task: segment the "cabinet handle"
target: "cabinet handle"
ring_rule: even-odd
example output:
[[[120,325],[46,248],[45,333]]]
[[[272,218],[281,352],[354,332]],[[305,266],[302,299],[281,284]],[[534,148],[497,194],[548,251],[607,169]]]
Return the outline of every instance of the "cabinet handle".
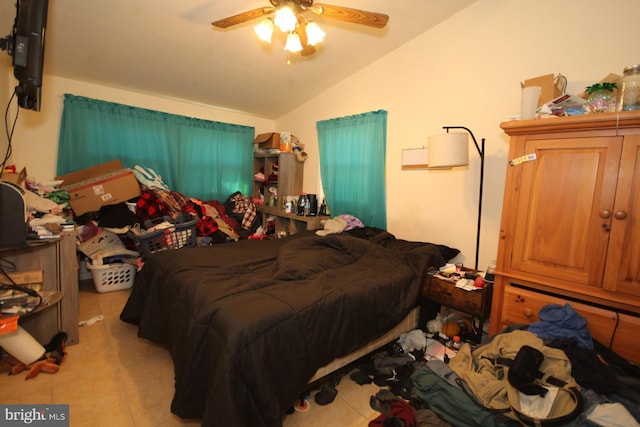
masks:
[[[622,220],[626,219],[627,215],[628,214],[624,211],[617,211],[614,215],[615,218],[621,220]]]
[[[524,317],[531,318],[533,315],[533,313],[531,309],[527,308],[523,309],[523,311]]]
[[[605,209],[605,210],[600,211],[599,216],[604,219],[609,218],[611,216],[611,212]]]

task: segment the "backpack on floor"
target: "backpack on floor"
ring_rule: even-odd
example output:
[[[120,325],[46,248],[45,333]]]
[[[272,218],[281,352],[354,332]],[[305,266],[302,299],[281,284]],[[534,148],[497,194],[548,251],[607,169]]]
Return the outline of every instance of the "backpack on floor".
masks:
[[[571,374],[571,363],[563,350],[545,346],[540,338],[528,331],[515,330],[511,332],[497,335],[488,343],[474,349],[468,344],[463,345],[456,356],[451,359],[450,366],[464,382],[467,390],[471,390],[474,399],[482,406],[492,411],[502,413],[506,416],[528,426],[551,426],[564,424],[573,419],[582,411],[583,401],[578,384]]]

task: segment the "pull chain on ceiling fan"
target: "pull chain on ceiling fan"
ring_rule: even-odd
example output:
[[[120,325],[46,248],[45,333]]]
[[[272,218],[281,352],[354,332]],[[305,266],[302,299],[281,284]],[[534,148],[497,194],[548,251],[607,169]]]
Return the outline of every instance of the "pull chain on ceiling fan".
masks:
[[[282,32],[288,34],[284,50],[291,52],[299,52],[303,57],[315,53],[314,45],[322,41],[325,34],[316,23],[308,18],[305,13],[310,12],[316,15],[347,22],[378,28],[383,28],[388,22],[389,18],[386,14],[364,11],[345,7],[316,3],[312,0],[290,0],[286,1],[274,0],[269,0],[272,6],[268,6],[255,9],[215,21],[211,24],[216,28],[225,29],[254,19],[263,18],[259,24],[253,27],[260,40],[271,43],[272,33],[276,27]]]

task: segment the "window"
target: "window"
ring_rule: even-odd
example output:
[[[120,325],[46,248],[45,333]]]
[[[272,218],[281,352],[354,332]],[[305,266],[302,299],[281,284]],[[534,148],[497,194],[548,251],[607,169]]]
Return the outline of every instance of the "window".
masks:
[[[192,118],[66,94],[61,124],[57,168],[57,174],[60,175],[119,158],[125,167],[143,166],[153,169],[171,189],[203,200],[224,200],[236,190],[248,195],[250,191],[253,162],[253,141],[255,130],[250,127]]]
[[[385,176],[386,132],[387,111],[382,110],[327,120],[317,122],[322,185],[328,205],[333,215],[350,214],[359,218],[365,225],[379,228],[386,229],[386,199]]]

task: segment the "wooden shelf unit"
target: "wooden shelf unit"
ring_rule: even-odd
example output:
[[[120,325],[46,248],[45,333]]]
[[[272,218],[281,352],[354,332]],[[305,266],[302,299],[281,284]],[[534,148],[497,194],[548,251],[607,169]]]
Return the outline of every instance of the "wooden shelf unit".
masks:
[[[285,206],[286,196],[293,196],[297,197],[302,193],[304,162],[297,160],[295,154],[288,152],[282,152],[278,154],[254,154],[254,175],[262,170],[267,179],[272,172],[274,163],[278,165],[278,178],[276,182],[263,183],[254,179],[253,186],[253,198],[264,198],[265,205],[257,205],[258,212],[261,217],[261,224],[266,225],[269,217],[273,217],[275,222],[275,235],[292,234],[302,231],[322,228],[320,221],[329,217],[309,216],[300,216],[285,212]],[[270,206],[271,195],[269,191],[270,186],[277,189],[277,200]]]
[[[47,344],[55,334],[62,331],[68,333],[67,346],[79,343],[78,328],[78,309],[79,305],[78,284],[78,269],[75,238],[75,232],[63,232],[60,238],[39,241],[20,248],[1,250],[0,257],[14,264],[17,271],[42,270],[43,274],[42,291],[56,291],[61,294],[56,297],[57,301],[53,302],[48,306],[20,319],[19,324],[41,344]]]
[[[277,207],[279,211],[284,212],[284,201],[286,196],[298,196],[302,192],[303,180],[304,162],[298,161],[293,153],[288,152],[284,152],[277,154],[254,154],[254,175],[262,170],[267,179],[272,172],[274,164],[278,164],[278,180],[267,184],[254,179],[252,195],[253,199],[264,197],[265,206],[269,206],[270,196],[269,188],[273,187],[277,189],[277,199],[274,203],[273,207]]]

